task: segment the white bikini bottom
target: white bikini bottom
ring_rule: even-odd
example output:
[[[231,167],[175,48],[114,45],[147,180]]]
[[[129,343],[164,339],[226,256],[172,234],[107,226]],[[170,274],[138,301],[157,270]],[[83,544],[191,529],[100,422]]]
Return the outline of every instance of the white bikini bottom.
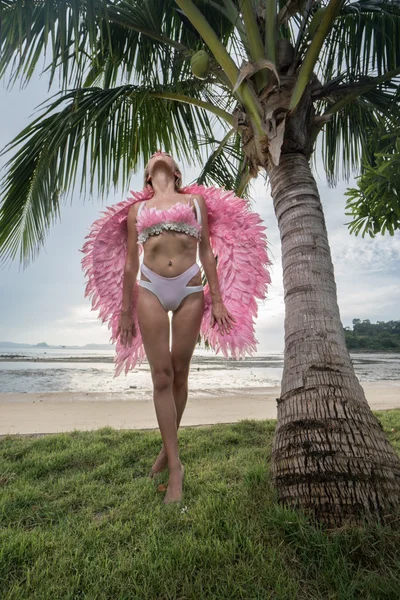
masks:
[[[195,263],[177,277],[165,277],[156,273],[143,264],[141,266],[141,271],[150,281],[139,279],[139,285],[146,288],[156,295],[163,307],[168,311],[175,311],[179,306],[184,298],[190,294],[197,292],[203,291],[203,286],[187,286],[187,284],[200,270],[199,264]]]

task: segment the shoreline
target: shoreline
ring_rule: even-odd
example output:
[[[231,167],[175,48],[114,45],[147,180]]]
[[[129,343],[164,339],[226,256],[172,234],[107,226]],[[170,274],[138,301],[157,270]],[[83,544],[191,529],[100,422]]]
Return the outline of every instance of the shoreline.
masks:
[[[68,432],[75,430],[89,431],[108,426],[121,430],[144,429],[158,429],[158,425],[152,396],[150,392],[140,399],[134,399],[136,391],[129,393],[101,392],[73,392],[15,393],[0,393],[0,437],[19,435],[37,436]],[[245,419],[265,420],[277,418],[277,399],[280,395],[280,386],[264,387],[189,391],[189,397],[180,427],[207,426],[219,423],[232,423]],[[360,382],[364,390],[367,401],[372,410],[386,410],[400,407],[400,383],[397,379],[373,382]]]
[[[55,356],[51,357],[27,355],[16,353],[15,355],[8,353],[2,355],[0,351],[0,362],[35,362],[52,363],[65,362],[69,363],[80,362],[85,363],[90,362],[97,363],[114,363],[115,355],[107,355],[103,356],[95,354],[91,356]],[[350,355],[365,354],[373,354],[400,355],[400,351],[390,351],[386,349],[375,350],[369,349],[352,349],[349,353]],[[259,360],[268,357],[276,357],[283,360],[283,350],[280,352],[262,353],[247,357],[243,360],[237,361],[245,363],[246,361]],[[198,355],[194,354],[192,360],[195,362],[209,358],[208,354],[204,354]],[[228,360],[221,355],[214,355],[210,354],[210,358],[225,361]],[[61,350],[56,347],[54,348],[49,348],[45,351]],[[145,358],[142,364],[148,365],[147,361]],[[231,359],[233,363],[238,362],[233,359]]]

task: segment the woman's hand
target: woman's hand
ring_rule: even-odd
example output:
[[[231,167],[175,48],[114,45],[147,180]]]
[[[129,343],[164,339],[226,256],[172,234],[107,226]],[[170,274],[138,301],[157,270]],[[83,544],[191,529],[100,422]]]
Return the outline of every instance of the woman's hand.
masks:
[[[223,336],[225,333],[229,334],[231,330],[234,326],[232,321],[236,322],[236,320],[226,308],[222,301],[216,301],[212,304],[211,327],[214,327],[217,322],[218,324],[219,330]]]
[[[133,337],[137,336],[136,335],[136,329],[134,321],[132,314],[128,312],[128,313],[121,314],[118,325],[117,336],[120,335],[120,341],[122,345],[126,347],[127,345],[131,346]]]

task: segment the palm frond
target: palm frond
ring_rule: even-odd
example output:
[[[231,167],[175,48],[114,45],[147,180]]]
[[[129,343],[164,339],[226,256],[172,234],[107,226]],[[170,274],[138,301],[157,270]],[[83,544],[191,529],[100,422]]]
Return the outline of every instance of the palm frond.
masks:
[[[60,71],[61,90],[91,85],[103,75],[105,87],[115,85],[123,79],[144,85],[161,84],[173,75],[177,82],[183,72],[187,74],[191,54],[205,45],[196,30],[187,26],[187,19],[180,13],[174,0],[120,0],[112,4],[109,0],[60,0],[55,8],[54,0],[43,0],[39,3],[25,0],[16,0],[12,3],[3,3],[1,15],[2,23],[0,34],[0,77],[4,75],[6,68],[13,64],[10,85],[25,74],[24,86],[28,83],[37,66],[39,58],[47,52],[51,54],[50,63],[46,69],[50,71],[49,88],[57,71]],[[202,3],[204,13],[221,41],[226,46],[233,46],[242,53],[243,47],[235,32],[235,27],[223,12],[217,11],[205,0]]]
[[[321,50],[325,41],[331,30],[341,6],[342,0],[329,0],[326,7],[326,10],[306,52],[298,72],[289,107],[292,111],[297,106],[302,96],[304,91],[308,85],[320,56]]]
[[[6,6],[2,5],[1,16],[0,45],[0,78],[4,75],[6,69],[11,65],[13,70],[10,79],[11,85],[24,74],[23,86],[29,81],[34,72],[40,57],[50,50],[52,54],[51,82],[56,68],[60,66],[63,83],[70,82],[74,77],[79,82],[92,49],[105,42],[104,34],[99,35],[99,24],[104,23],[103,31],[108,27],[107,8],[110,3],[105,0],[59,0],[56,4],[51,0],[36,2],[32,0],[16,0]]]
[[[218,140],[213,137],[204,138],[203,143],[208,146],[214,146],[199,175],[196,179],[197,184],[214,185],[227,189],[231,189],[237,194],[244,198],[249,198],[249,192],[250,180],[247,179],[249,169],[248,168],[245,155],[242,149],[242,143],[241,138],[233,128],[226,133],[222,140]],[[242,190],[243,179],[245,179],[245,184]]]
[[[21,249],[20,257],[26,264],[36,253],[43,241],[51,219],[59,212],[59,198],[75,185],[78,164],[82,159],[81,193],[89,177],[91,195],[97,178],[97,185],[100,195],[107,194],[114,183],[114,189],[122,181],[127,188],[131,174],[137,168],[140,161],[149,157],[155,149],[161,146],[181,159],[200,162],[202,158],[198,140],[204,135],[212,137],[212,128],[207,111],[194,105],[151,96],[153,90],[137,86],[128,85],[112,89],[86,88],[71,91],[50,103],[45,113],[26,128],[3,149],[2,154],[24,144],[6,165],[10,169],[2,181],[2,205],[0,211],[0,258],[15,258],[19,242]],[[197,83],[197,90],[192,82],[189,90],[192,95],[201,99],[201,85]]]
[[[378,129],[383,117],[389,118],[394,125],[399,115],[394,85],[389,82],[388,86],[384,86],[380,89],[370,90],[347,104],[338,112],[333,115],[332,119],[325,124],[322,137],[322,155],[327,178],[330,185],[336,185],[339,178],[349,179],[352,173],[359,174],[362,162],[374,160],[370,150],[369,138],[372,132]]]
[[[400,66],[400,0],[359,0],[355,2],[351,1],[345,2],[325,42],[320,58],[317,74],[322,81],[326,82],[343,74],[348,83],[374,74],[379,76]]]

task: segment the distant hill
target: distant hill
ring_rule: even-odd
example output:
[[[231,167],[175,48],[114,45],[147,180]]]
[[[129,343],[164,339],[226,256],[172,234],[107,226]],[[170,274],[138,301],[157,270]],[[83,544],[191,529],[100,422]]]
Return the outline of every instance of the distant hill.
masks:
[[[375,324],[371,323],[369,319],[360,320],[359,318],[352,319],[353,329],[348,326],[343,328],[347,349],[351,352],[373,352],[400,353],[400,321],[379,321]],[[0,343],[0,348],[28,348],[67,349],[110,350],[114,348],[114,344],[87,344],[83,346],[73,345],[69,346],[63,345],[49,345],[45,342],[34,344],[19,343],[4,341]]]
[[[61,348],[66,349],[100,349],[108,350],[114,346],[111,344],[87,344],[83,346],[73,345],[74,346],[60,345],[48,345],[45,341],[37,344],[33,344],[19,343],[3,341],[4,342],[0,342],[0,348],[40,348],[57,349]]]

